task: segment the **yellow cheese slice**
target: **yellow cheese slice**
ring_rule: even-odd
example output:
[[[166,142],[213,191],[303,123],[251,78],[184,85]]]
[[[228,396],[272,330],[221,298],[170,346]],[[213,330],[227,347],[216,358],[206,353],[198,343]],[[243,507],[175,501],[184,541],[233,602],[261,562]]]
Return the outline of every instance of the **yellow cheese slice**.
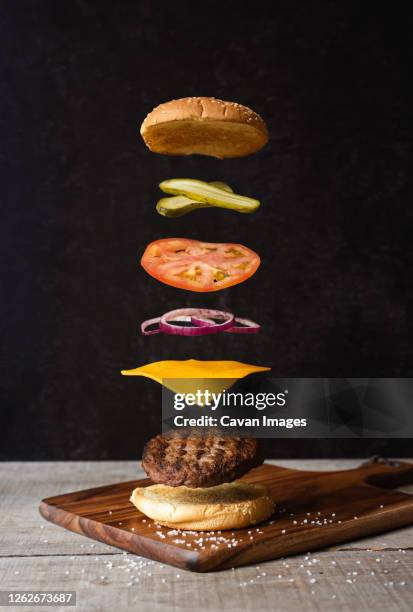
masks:
[[[155,362],[130,370],[121,370],[122,375],[129,376],[143,376],[151,379],[163,385],[176,393],[194,393],[198,390],[203,391],[208,390],[215,393],[221,392],[230,387],[238,380],[251,374],[271,370],[269,367],[251,365],[235,361],[203,361],[190,359],[185,361],[169,360]]]

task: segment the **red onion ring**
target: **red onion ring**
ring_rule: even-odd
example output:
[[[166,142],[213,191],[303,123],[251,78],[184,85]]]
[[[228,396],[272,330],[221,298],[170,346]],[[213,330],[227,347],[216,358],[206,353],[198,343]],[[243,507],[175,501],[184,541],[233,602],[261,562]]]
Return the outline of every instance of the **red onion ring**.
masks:
[[[256,323],[248,319],[237,318],[231,313],[217,310],[193,308],[174,309],[160,317],[153,318],[145,321],[141,324],[141,333],[146,336],[158,334],[163,332],[171,335],[192,336],[200,336],[207,335],[224,331],[228,333],[247,334],[256,333],[262,328]],[[184,322],[191,323],[192,326],[184,327],[176,325],[173,322]],[[157,328],[148,331],[149,326],[158,324]],[[217,323],[216,320],[221,321]]]
[[[159,334],[160,332],[159,326],[153,330],[147,331],[146,331],[148,327],[155,324],[160,322],[160,317],[155,318],[144,321],[141,325],[141,333],[145,336],[153,335],[155,334]]]
[[[160,317],[159,326],[159,331],[173,335],[194,336],[208,335],[212,333],[217,333],[231,329],[234,323],[235,318],[232,313],[208,309],[188,308],[184,308],[171,311]],[[201,322],[205,318],[212,318],[220,320],[223,319],[222,323],[211,322],[206,325],[197,325],[195,322],[197,316]],[[189,327],[183,327],[175,325],[171,321],[189,321],[195,326]]]
[[[239,318],[235,317],[234,320],[234,324],[228,329],[224,330],[225,332],[229,333],[246,334],[257,333],[261,330],[261,326],[253,321],[248,319]],[[195,316],[190,318],[195,325],[199,325],[203,327],[208,327],[214,324],[213,320],[206,318],[199,318]]]
[[[247,334],[254,333],[258,333],[262,327],[260,325],[251,320],[242,318],[235,318],[233,327],[226,331],[230,333]]]

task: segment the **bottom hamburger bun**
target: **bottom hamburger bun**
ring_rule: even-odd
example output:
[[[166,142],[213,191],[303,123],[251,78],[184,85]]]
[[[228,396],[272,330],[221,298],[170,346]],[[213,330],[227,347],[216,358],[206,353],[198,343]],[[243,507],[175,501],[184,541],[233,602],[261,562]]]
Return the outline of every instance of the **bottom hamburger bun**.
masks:
[[[137,509],[157,523],[168,527],[199,531],[210,530],[220,530],[241,528],[258,523],[266,519],[273,513],[275,505],[266,487],[238,481],[207,488],[191,488],[184,486],[175,487],[159,484],[141,488],[136,488],[132,493],[130,500]]]

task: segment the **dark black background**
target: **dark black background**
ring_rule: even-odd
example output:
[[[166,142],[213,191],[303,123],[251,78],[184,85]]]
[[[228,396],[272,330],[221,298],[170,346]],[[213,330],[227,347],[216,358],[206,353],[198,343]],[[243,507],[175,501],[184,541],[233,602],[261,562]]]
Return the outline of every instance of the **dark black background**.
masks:
[[[120,377],[119,370],[156,360],[172,358],[233,359],[272,366],[274,376],[380,377],[412,375],[412,323],[407,311],[412,298],[412,191],[410,187],[412,127],[412,20],[402,3],[332,2],[255,3],[118,1],[3,1],[0,8],[2,237],[1,354],[2,430],[0,456],[7,459],[132,458],[140,456],[143,442],[160,430],[160,387],[145,379]],[[210,95],[250,105],[266,119],[272,140],[260,153],[243,159],[221,161],[202,157],[172,158],[149,153],[139,136],[139,126],[147,112],[163,100],[191,95]],[[137,261],[149,241],[169,236],[244,243],[260,253],[263,265],[252,279],[234,288],[211,294],[192,294],[160,284],[141,269]],[[249,217],[213,208],[170,221],[155,214],[159,180],[179,176],[228,181],[237,191],[262,199],[260,211]],[[264,331],[255,337],[143,338],[136,333],[141,320],[184,305],[226,308],[261,322]],[[274,440],[268,445],[272,456],[325,456],[411,453],[411,441]]]

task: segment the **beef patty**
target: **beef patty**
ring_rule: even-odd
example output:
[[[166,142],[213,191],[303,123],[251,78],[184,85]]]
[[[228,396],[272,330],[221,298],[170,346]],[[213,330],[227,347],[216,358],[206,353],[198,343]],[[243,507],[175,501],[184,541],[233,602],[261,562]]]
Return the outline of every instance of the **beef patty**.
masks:
[[[166,435],[159,435],[151,439],[144,447],[142,465],[149,478],[155,483],[168,485],[174,487],[184,485],[192,488],[203,487],[210,487],[235,480],[264,461],[256,438],[234,438],[209,435],[195,436],[174,433]]]

